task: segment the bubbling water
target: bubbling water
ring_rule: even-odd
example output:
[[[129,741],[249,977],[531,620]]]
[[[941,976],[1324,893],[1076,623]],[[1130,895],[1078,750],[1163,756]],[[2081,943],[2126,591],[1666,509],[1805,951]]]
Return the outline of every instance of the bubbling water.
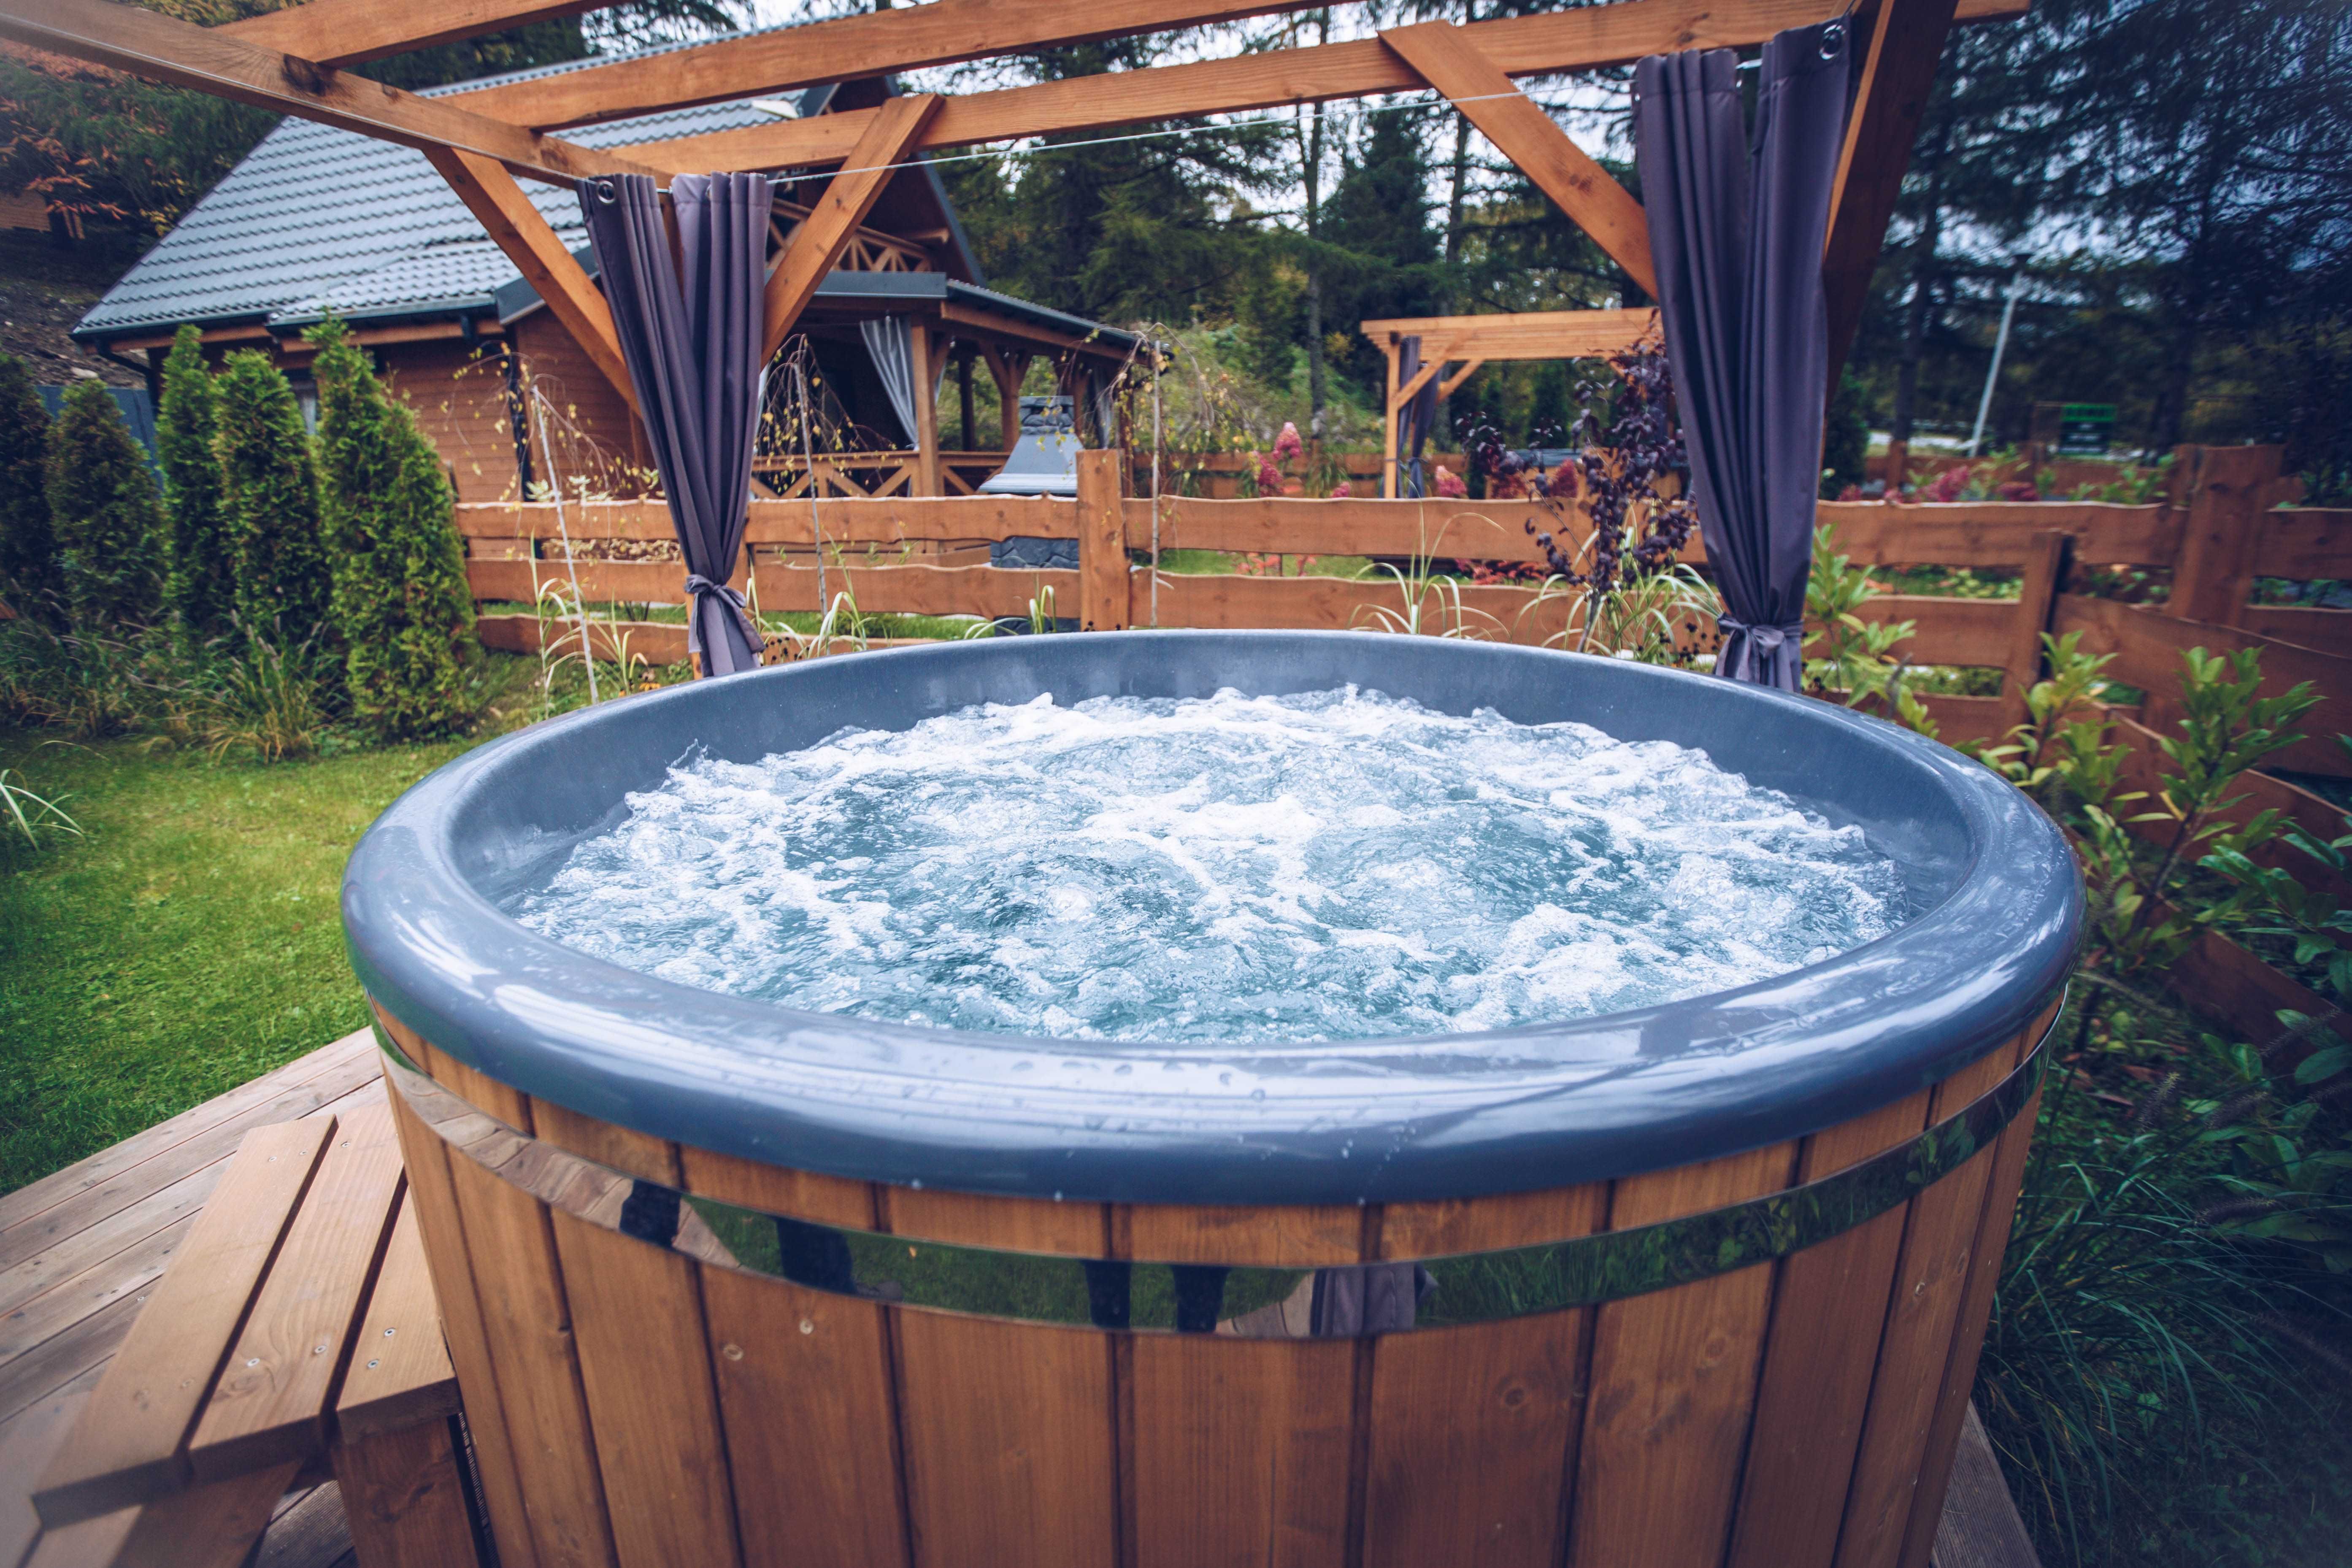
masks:
[[[748,763],[691,759],[507,906],[524,925],[566,945],[668,980],[811,1010],[910,1023],[1073,1037],[1195,1042],[1299,1041],[1496,1028],[1612,1011],[1718,991],[1808,965],[1890,932],[1908,914],[1899,868],[1842,828],[1670,742],[1622,742],[1579,722],[1520,725],[1486,710],[1461,718],[1353,687],[1303,696],[1115,699],[971,707],[894,733],[847,728],[808,748]]]

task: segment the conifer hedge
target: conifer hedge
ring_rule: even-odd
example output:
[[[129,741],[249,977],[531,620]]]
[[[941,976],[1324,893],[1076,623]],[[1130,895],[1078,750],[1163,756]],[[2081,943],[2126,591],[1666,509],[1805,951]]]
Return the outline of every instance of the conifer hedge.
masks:
[[[76,623],[89,630],[154,624],[160,609],[165,534],[158,488],[142,448],[131,434],[109,387],[93,378],[78,382],[65,392],[62,412],[51,431],[47,461],[47,496],[67,602]]]
[[[193,325],[181,326],[163,366],[162,395],[157,416],[157,441],[170,532],[169,567],[164,592],[165,609],[187,643],[198,646],[230,631],[234,602],[234,564],[222,515],[222,474],[215,446],[218,425],[216,391],[203,352],[201,331]]]
[[[477,652],[472,603],[450,490],[434,448],[417,430],[408,409],[387,395],[341,322],[330,317],[306,334],[318,350],[313,368],[320,392],[319,448],[322,506],[333,568],[335,613],[347,649],[347,683],[356,720],[379,739],[407,739],[449,732],[471,718],[465,668]]]
[[[49,618],[62,606],[63,592],[47,491],[47,417],[27,368],[17,357],[0,353],[0,593],[20,615]]]
[[[221,524],[231,562],[232,603],[241,628],[284,647],[298,644],[323,631],[322,643],[333,643],[334,581],[322,526],[320,489],[310,440],[291,385],[263,352],[245,349],[227,355],[217,381],[218,417],[215,447]]]

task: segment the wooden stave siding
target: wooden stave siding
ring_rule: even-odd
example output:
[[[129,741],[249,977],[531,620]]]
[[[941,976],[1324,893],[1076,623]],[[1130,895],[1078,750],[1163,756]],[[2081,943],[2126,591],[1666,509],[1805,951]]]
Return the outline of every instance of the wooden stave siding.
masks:
[[[1889,1215],[1789,1258],[1596,1309],[1358,1341],[1241,1341],[996,1323],[858,1301],[702,1266],[548,1215],[512,1215],[483,1258],[428,1237],[445,1300],[543,1300],[538,1338],[466,1383],[508,1445],[496,1463],[521,1468],[527,1520],[496,1521],[539,1562],[650,1565],[691,1541],[698,1563],[928,1568],[1018,1561],[1027,1568],[1151,1568],[1272,1563],[1307,1568],[1423,1563],[1715,1568],[1727,1562],[1787,1568],[1925,1568],[2032,1128],[2031,1108],[1993,1145]],[[1793,1143],[1615,1183],[1454,1203],[1263,1209],[1068,1204],[912,1190],[770,1167],[654,1140],[530,1100],[461,1066],[379,1012],[379,1020],[443,1088],[579,1152],[730,1202],[912,1237],[1082,1255],[1309,1267],[1528,1244],[1659,1217],[1825,1174],[1967,1103],[2021,1058],[2050,1016],[1934,1091]],[[401,1112],[424,1215],[502,1204],[457,1157],[419,1162],[433,1136]],[[1895,1341],[1919,1247],[1935,1247],[1929,1321]],[[1855,1332],[1802,1339],[1810,1305],[1859,1299]],[[1781,1441],[1753,1428],[1759,1408],[1848,1425]],[[690,1329],[661,1334],[663,1377],[645,1375],[646,1300]],[[1665,1386],[1672,1409],[1626,1413],[1622,1389]],[[632,1283],[620,1292],[571,1272],[610,1268]],[[529,1394],[510,1386],[526,1376],[555,1385]],[[629,1302],[625,1324],[592,1321]]]

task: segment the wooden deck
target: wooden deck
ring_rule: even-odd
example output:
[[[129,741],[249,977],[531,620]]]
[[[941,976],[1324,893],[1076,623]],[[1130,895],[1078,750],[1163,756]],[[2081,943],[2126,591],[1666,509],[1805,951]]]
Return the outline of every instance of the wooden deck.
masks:
[[[20,1568],[38,1531],[28,1491],[81,1402],[128,1331],[151,1286],[163,1273],[245,1133],[255,1126],[350,1110],[383,1097],[373,1037],[362,1030],[0,1199],[0,1568]],[[333,1483],[287,1494],[252,1561],[256,1568],[350,1568],[352,1559],[341,1499]]]
[[[246,1131],[256,1126],[356,1109],[384,1094],[371,1037],[362,1030],[0,1199],[0,1568],[47,1568],[26,1560],[38,1531],[28,1490],[164,1269]],[[2038,1568],[1982,1430],[1971,1415],[1935,1550],[1935,1568]],[[354,1568],[341,1497],[332,1482],[287,1494],[247,1568]]]

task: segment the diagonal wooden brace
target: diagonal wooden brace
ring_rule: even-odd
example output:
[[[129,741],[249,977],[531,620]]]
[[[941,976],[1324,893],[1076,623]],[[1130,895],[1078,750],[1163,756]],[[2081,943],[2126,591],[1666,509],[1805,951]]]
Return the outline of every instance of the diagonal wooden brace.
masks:
[[[457,148],[428,149],[428,159],[634,411],[637,405],[609,306],[594,283],[512,177],[497,163]]]
[[[769,278],[766,287],[762,363],[773,356],[901,163],[917,145],[921,133],[943,101],[937,94],[894,97],[881,106],[816,205],[797,230]]]
[[[1643,291],[1654,297],[1656,290],[1644,215],[1639,204],[1587,154],[1454,24],[1438,21],[1381,32],[1381,41],[1445,97],[1607,253]]]

